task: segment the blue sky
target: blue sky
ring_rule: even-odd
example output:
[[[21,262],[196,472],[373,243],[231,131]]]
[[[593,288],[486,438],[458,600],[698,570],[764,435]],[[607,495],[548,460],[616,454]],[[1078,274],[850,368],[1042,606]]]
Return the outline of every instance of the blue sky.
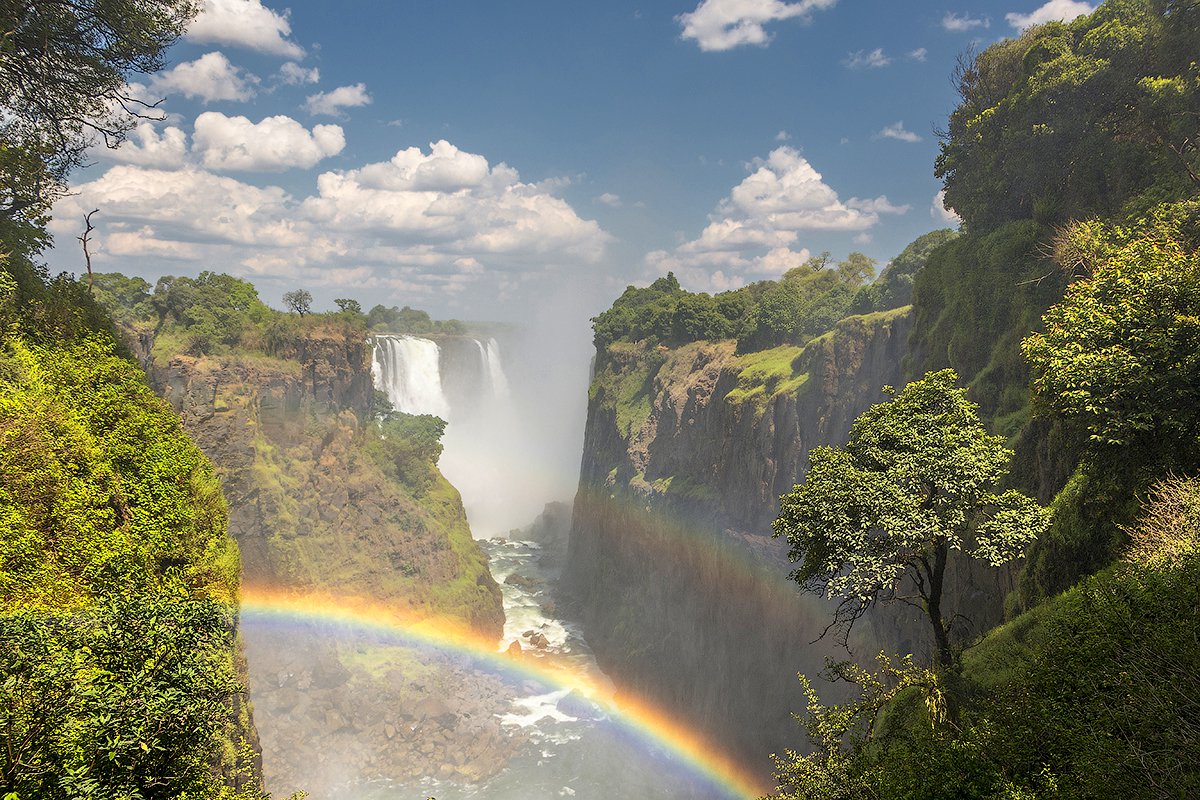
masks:
[[[958,54],[1019,33],[1022,25],[1086,13],[1092,6],[1080,0],[898,3],[867,0],[727,0],[587,3],[558,0],[375,2],[205,0],[203,13],[169,56],[168,69],[131,87],[136,95],[161,102],[166,119],[142,124],[118,152],[95,151],[94,165],[73,175],[73,194],[57,206],[51,267],[79,271],[81,214],[98,207],[95,268],[155,277],[211,269],[247,277],[273,305],[288,288],[307,287],[323,308],[336,297],[420,307],[443,317],[521,320],[540,304],[568,294],[585,314],[601,310],[627,283],[643,283],[672,268],[687,288],[715,291],[778,275],[811,253],[863,251],[883,264],[920,233],[952,223],[935,205],[936,130],[957,102],[951,76]]]

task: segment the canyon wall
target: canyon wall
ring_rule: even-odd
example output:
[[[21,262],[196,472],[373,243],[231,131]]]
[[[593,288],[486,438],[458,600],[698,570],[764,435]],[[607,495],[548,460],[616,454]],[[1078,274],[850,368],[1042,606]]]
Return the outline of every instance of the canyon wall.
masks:
[[[696,342],[672,349],[619,342],[598,354],[591,388],[580,481],[563,587],[574,596],[600,664],[622,685],[666,704],[766,768],[766,754],[805,744],[790,714],[805,708],[795,673],[817,674],[826,657],[848,657],[829,637],[819,638],[832,617],[832,606],[789,583],[785,544],[768,536],[780,499],[803,476],[812,447],[842,444],[855,417],[883,398],[882,386],[905,384],[905,356],[913,318],[906,308],[848,319],[802,348],[789,346],[738,356],[733,342]],[[870,659],[880,648],[919,653],[925,646],[920,619],[895,608],[882,609],[854,631],[853,656]],[[950,581],[955,607],[994,605],[996,579],[956,569]],[[837,687],[820,687],[836,697]]]

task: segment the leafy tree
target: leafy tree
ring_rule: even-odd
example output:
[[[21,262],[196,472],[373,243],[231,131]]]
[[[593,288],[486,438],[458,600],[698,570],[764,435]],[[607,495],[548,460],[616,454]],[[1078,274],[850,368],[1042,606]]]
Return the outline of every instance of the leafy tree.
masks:
[[[1048,526],[1048,511],[1016,490],[996,491],[1012,454],[1002,437],[987,435],[953,370],[943,370],[910,384],[890,401],[873,406],[854,422],[845,448],[821,447],[812,450],[806,482],[784,497],[773,535],[787,537],[790,559],[801,564],[789,576],[808,591],[839,601],[833,624],[845,637],[854,621],[878,600],[901,599],[919,606],[928,619],[935,643],[935,665],[948,668],[953,662],[949,628],[941,607],[945,574],[951,551],[962,551],[995,567],[1014,559]],[[909,583],[916,597],[902,595]]]
[[[929,720],[937,722],[945,716],[946,703],[938,676],[932,671],[916,666],[910,654],[896,663],[883,652],[875,658],[879,668],[875,673],[851,662],[828,662],[822,677],[831,682],[840,682],[859,687],[859,697],[842,704],[827,706],[822,703],[809,678],[802,674],[798,675],[807,699],[807,715],[797,718],[815,746],[812,752],[802,753],[787,749],[784,756],[773,756],[779,793],[771,796],[780,800],[857,800],[878,796],[880,776],[874,773],[870,749],[878,749],[877,730],[883,712],[904,693],[919,691],[923,697]]]
[[[1093,221],[1074,225],[1061,236],[1058,247],[1060,261],[1085,277],[1070,286],[1064,299],[1043,316],[1045,331],[1026,337],[1022,346],[1034,372],[1033,385],[1036,407],[1060,415],[1085,430],[1094,451],[1111,464],[1113,459],[1136,468],[1194,468],[1200,455],[1200,202],[1160,207],[1145,224],[1133,229]]]
[[[875,276],[875,261],[860,252],[851,252],[844,261],[838,263],[836,269],[838,276],[844,284],[852,288],[857,288]]]
[[[386,399],[377,393],[375,399],[376,422],[373,435],[368,441],[366,449],[387,475],[404,483],[419,498],[433,481],[435,467],[443,449],[441,441],[447,422],[433,415],[412,415],[394,410]]]
[[[302,317],[309,313],[313,297],[307,290],[300,289],[287,292],[283,295],[283,300],[288,309]]]
[[[963,217],[967,231],[984,232],[1011,220],[1034,219],[1050,226],[1095,215],[1108,216],[1193,194],[1200,186],[1200,66],[1194,57],[1199,13],[1193,0],[1108,0],[1093,13],[1073,21],[1035,26],[1019,36],[989,47],[959,69],[961,104],[951,115],[937,163],[937,175],[945,180],[947,204]]]
[[[141,113],[152,108],[132,95],[126,83],[131,75],[151,73],[162,67],[164,50],[181,36],[198,6],[193,0],[13,0],[0,5],[0,173],[0,221],[27,221],[39,228],[50,203],[63,190],[65,175],[82,161],[84,150],[97,134],[110,146],[117,146]]]
[[[363,315],[363,310],[361,305],[357,300],[351,299],[338,299],[333,300],[341,312],[356,315]]]

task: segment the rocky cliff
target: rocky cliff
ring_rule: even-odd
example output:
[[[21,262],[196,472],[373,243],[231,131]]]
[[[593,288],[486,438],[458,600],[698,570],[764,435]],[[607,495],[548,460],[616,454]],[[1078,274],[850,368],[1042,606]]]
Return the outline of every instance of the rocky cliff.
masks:
[[[855,417],[883,397],[882,386],[905,383],[904,365],[912,317],[909,308],[848,318],[804,347],[785,347],[737,356],[733,342],[696,342],[673,349],[617,343],[598,355],[590,394],[583,460],[564,583],[577,598],[588,636],[603,667],[621,684],[658,698],[766,767],[764,754],[802,744],[790,713],[804,709],[795,672],[817,673],[827,655],[846,657],[830,640],[816,641],[831,618],[831,608],[787,581],[786,546],[768,536],[780,498],[802,477],[812,447],[843,442]],[[906,652],[921,652],[920,620],[889,609],[856,631],[856,653],[870,657],[882,645]],[[962,599],[989,588],[968,586],[975,577],[956,573],[953,592]]]
[[[500,592],[470,531],[459,494],[440,474],[418,489],[387,475],[370,450],[373,387],[368,340],[332,326],[307,328],[294,341],[273,346],[274,357],[255,352],[202,356],[171,354],[147,337],[138,342],[138,353],[156,390],[178,410],[186,429],[216,467],[229,507],[229,531],[241,547],[245,587],[305,591],[364,598],[396,608],[454,616],[467,622],[481,634],[498,638],[504,624]],[[399,683],[386,651],[312,632],[247,628],[251,691],[261,737],[268,788],[280,795],[299,788],[327,797],[338,783],[375,774],[438,774],[444,762],[466,778],[489,774],[504,764],[498,720],[467,693],[456,695],[433,686]],[[451,734],[460,717],[482,720],[470,747]],[[426,713],[436,699],[438,713]],[[470,757],[453,759],[455,749]]]

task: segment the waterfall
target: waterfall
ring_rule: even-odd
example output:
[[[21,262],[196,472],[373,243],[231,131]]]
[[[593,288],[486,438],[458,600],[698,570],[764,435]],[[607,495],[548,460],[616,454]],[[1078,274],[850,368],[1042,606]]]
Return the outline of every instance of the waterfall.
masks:
[[[372,357],[372,373],[376,386],[386,393],[390,401],[397,410],[410,414],[431,414],[450,421],[450,406],[443,391],[440,363],[440,348],[434,341],[408,336],[376,336]]]
[[[496,398],[508,398],[510,394],[507,378],[502,367],[498,343],[495,338],[489,338],[484,349],[484,360],[487,374],[489,375],[492,393]]]

